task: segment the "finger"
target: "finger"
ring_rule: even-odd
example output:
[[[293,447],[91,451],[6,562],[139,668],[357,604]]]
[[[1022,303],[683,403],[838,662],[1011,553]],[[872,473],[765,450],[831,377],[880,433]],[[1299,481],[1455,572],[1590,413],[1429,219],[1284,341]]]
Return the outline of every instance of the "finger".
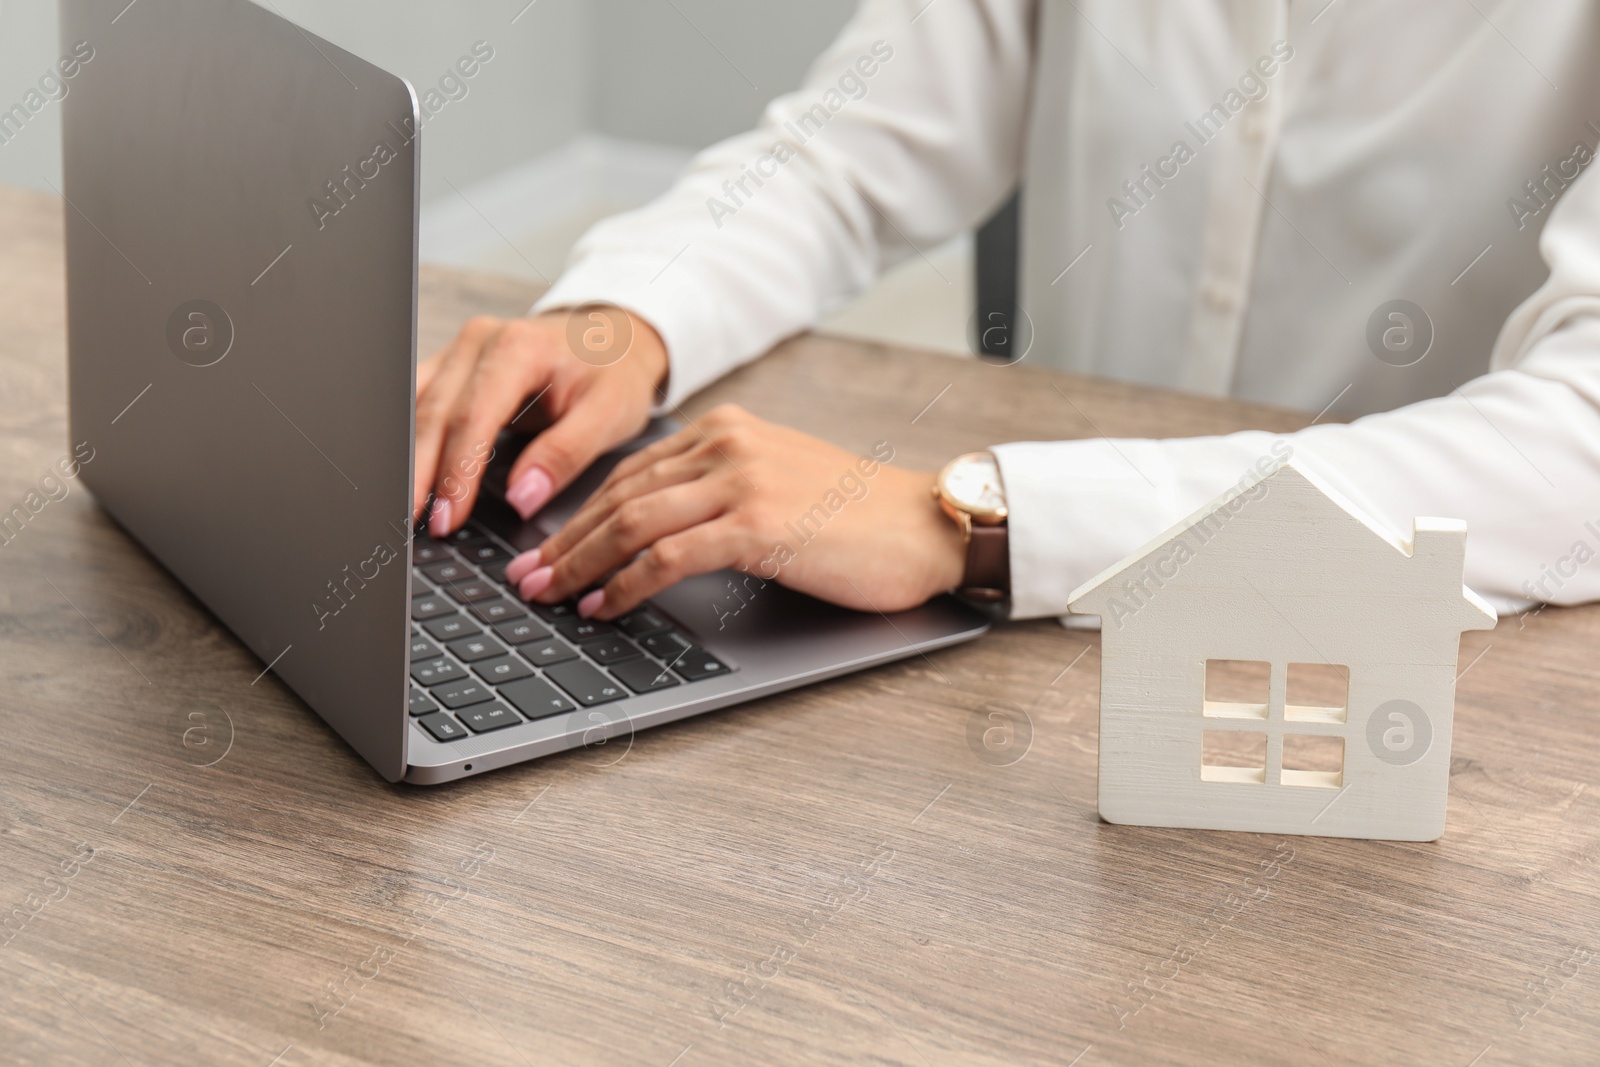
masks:
[[[437,363],[426,388],[417,395],[414,494],[414,514],[419,514],[435,481],[449,419],[460,392],[470,378],[482,342],[464,330],[443,355],[430,362]]]
[[[704,446],[721,451],[712,436],[706,432],[720,433],[737,424],[749,421],[752,417],[734,404],[722,404],[665,439],[626,458],[614,468],[611,478],[627,477],[648,463],[655,462],[664,457]]]
[[[416,392],[420,396],[434,380],[444,361],[453,346],[448,345],[421,362],[418,367]]]
[[[444,501],[445,519],[429,527],[435,537],[446,535],[462,524],[473,509],[496,435],[527,402],[528,396],[547,386],[554,361],[529,332],[515,324],[501,331],[484,349],[470,378],[456,399],[442,451],[435,487],[435,497]]]
[[[504,324],[504,320],[490,316],[476,316],[466,322],[456,336],[447,344],[419,363],[417,374],[416,394],[420,397],[434,381],[450,355],[464,342],[467,349],[481,348],[482,343],[499,331]]]
[[[509,479],[505,499],[527,521],[555,495],[567,486],[600,455],[640,432],[648,416],[644,402],[633,397],[621,384],[611,385],[600,379],[577,395],[551,426],[535,437],[516,462]]]
[[[553,560],[566,553],[627,501],[691,481],[705,474],[709,464],[691,454],[669,457],[618,482],[601,487],[559,530],[542,544],[543,558]]]
[[[653,464],[688,451],[702,439],[693,427],[686,427],[623,458],[613,469],[601,488],[628,477]]]
[[[514,586],[519,586],[527,575],[542,566],[543,553],[541,548],[535,548],[519,554],[507,563],[504,571],[506,584]]]
[[[585,616],[612,619],[632,610],[645,600],[686,578],[736,565],[746,550],[744,526],[730,515],[724,516],[659,540],[646,552],[614,575],[602,589],[594,591],[580,601],[579,612]]]
[[[703,479],[626,501],[568,552],[558,557],[544,556],[544,564],[552,568],[550,581],[536,598],[545,603],[559,602],[591,585],[657,541],[720,516],[731,502],[724,487],[714,480]]]
[[[477,316],[467,321],[452,341],[421,364],[417,373],[417,441],[414,492],[414,518],[421,513],[434,479],[441,445],[440,428],[448,417],[451,407],[483,344],[501,328],[503,320],[488,316]]]

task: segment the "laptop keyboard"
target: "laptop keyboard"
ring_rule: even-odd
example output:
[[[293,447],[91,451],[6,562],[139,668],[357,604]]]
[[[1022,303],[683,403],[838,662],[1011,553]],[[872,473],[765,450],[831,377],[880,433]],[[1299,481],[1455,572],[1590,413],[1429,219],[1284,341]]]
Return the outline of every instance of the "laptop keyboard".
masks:
[[[580,618],[574,600],[555,605],[525,604],[504,577],[513,552],[483,527],[470,523],[442,541],[418,534],[412,548],[413,577],[410,714],[433,739],[444,743],[661,689],[688,686],[732,672],[733,668],[705,650],[688,632],[649,602],[613,622]]]

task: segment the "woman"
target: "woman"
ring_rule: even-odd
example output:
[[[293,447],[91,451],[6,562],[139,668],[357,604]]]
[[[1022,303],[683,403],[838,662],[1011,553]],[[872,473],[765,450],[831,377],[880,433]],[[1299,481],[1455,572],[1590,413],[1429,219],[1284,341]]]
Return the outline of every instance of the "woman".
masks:
[[[1405,531],[1417,514],[1468,521],[1467,581],[1503,609],[1600,598],[1600,570],[1587,566],[1600,541],[1600,188],[1587,170],[1600,137],[1585,108],[1600,96],[1600,15],[1580,0],[1546,3],[1510,35],[1463,6],[1111,3],[1002,0],[868,0],[799,90],[771,103],[759,128],[704,151],[672,191],[647,208],[601,223],[580,242],[569,270],[525,320],[473,320],[419,375],[417,507],[535,395],[555,421],[515,463],[508,499],[530,516],[598,454],[637,433],[649,416],[806,326],[868,285],[882,266],[972,227],[1023,184],[1023,308],[1036,330],[1030,360],[1088,373],[1316,410],[1320,423],[1285,439],[1296,455],[1367,510]],[[582,600],[583,613],[610,619],[683,575],[725,566],[760,567],[784,522],[805,511],[853,459],[822,441],[721,408],[699,424],[627,460],[569,526],[513,566],[526,597],[552,603],[621,570]],[[1226,488],[1283,442],[1250,431],[1218,438],[997,444],[1013,615],[1063,614],[1073,588]],[[871,493],[776,574],[782,583],[850,606],[892,610],[971,581],[961,515],[934,501],[935,474],[887,467]],[[454,479],[430,518],[436,535],[457,528],[474,505],[476,478]],[[606,352],[627,335],[624,359],[596,359],[590,328]]]

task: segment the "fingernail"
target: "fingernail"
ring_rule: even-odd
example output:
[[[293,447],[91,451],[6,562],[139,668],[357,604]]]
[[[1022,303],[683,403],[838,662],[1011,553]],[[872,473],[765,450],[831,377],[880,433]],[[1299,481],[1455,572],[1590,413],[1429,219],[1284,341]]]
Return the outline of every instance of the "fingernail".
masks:
[[[546,566],[534,570],[521,580],[519,587],[519,593],[523,599],[528,600],[538,595],[550,586],[553,576],[553,568]]]
[[[552,494],[553,482],[550,475],[542,469],[533,467],[507,489],[506,499],[525,521],[529,519],[544,506]]]
[[[605,591],[600,588],[587,594],[579,600],[577,607],[578,614],[582,617],[587,618],[591,617],[601,610],[605,602]]]
[[[429,533],[436,538],[443,538],[449,534],[451,521],[451,503],[449,499],[441,496],[436,499],[429,521]]]
[[[506,565],[505,574],[507,581],[511,584],[520,583],[528,574],[539,566],[542,556],[541,550],[537,548],[520,554]]]

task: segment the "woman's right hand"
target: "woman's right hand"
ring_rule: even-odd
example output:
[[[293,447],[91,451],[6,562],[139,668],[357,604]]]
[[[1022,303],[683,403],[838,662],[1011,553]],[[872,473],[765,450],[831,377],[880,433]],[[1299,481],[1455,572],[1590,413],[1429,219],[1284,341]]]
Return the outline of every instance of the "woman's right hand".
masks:
[[[669,364],[663,341],[649,324],[617,307],[589,305],[570,311],[552,311],[532,318],[502,319],[481,316],[468,321],[450,344],[420,365],[417,379],[415,517],[419,517],[431,490],[437,499],[429,521],[429,533],[440,538],[461,527],[473,509],[496,435],[536,398],[552,424],[534,439],[515,462],[508,481],[507,500],[527,520],[601,455],[644,430],[658,390],[664,386]]]

